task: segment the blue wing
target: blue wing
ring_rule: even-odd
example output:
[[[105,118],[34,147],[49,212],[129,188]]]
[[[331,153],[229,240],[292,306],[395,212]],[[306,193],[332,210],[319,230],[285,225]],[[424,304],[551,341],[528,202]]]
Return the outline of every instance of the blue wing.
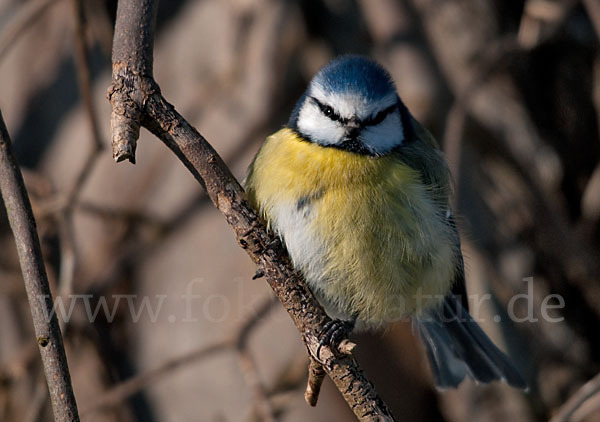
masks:
[[[495,345],[474,320],[468,312],[463,259],[460,255],[457,273],[453,289],[446,297],[440,307],[430,310],[422,316],[414,319],[414,324],[425,346],[435,382],[437,387],[443,389],[457,386],[468,376],[477,382],[488,383],[497,380],[503,380],[514,387],[526,390],[527,385],[509,358],[499,349]],[[448,212],[448,223],[454,226],[452,215]],[[457,233],[457,242],[459,238]]]

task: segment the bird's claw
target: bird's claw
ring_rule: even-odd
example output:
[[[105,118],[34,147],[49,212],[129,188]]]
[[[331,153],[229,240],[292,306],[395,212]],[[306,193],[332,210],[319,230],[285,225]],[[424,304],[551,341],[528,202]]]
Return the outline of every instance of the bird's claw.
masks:
[[[317,359],[320,360],[320,354],[322,346],[328,346],[336,357],[342,357],[338,347],[343,340],[346,339],[354,327],[356,321],[352,320],[351,321],[336,319],[334,319],[329,321],[325,324],[321,333],[320,334],[320,338],[319,345],[316,352]]]

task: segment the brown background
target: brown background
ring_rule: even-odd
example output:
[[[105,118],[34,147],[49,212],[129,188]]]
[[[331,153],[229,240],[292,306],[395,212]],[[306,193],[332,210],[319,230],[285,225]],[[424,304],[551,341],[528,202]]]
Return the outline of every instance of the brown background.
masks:
[[[444,146],[453,171],[470,294],[494,294],[479,314],[486,332],[512,356],[532,387],[527,395],[498,384],[479,388],[467,381],[458,390],[439,394],[433,388],[421,344],[413,339],[409,323],[399,323],[382,333],[356,335],[358,361],[399,420],[547,420],[581,385],[600,371],[600,287],[599,283],[600,151],[597,120],[600,103],[599,19],[596,2],[534,0],[506,2],[487,0],[241,0],[161,1],[155,52],[155,76],[166,98],[210,141],[240,179],[264,137],[284,124],[295,102],[317,69],[336,55],[350,52],[370,55],[389,69],[407,106]],[[76,396],[85,421],[231,421],[260,420],[265,403],[280,421],[353,421],[352,414],[328,380],[315,410],[303,403],[306,355],[293,324],[278,304],[254,326],[243,358],[230,350],[186,362],[141,385],[138,393],[107,408],[93,408],[118,383],[229,336],[271,296],[264,280],[250,280],[255,271],[220,214],[208,203],[197,183],[167,149],[144,131],[139,142],[136,165],[113,163],[109,150],[109,105],[104,96],[110,81],[110,48],[116,1],[82,0],[94,107],[105,149],[94,155],[89,119],[82,104],[74,58],[76,30],[73,0],[56,0],[2,49],[23,9],[41,1],[0,0],[0,106],[26,175],[54,293],[64,295],[91,295],[92,308],[104,297],[111,309],[120,294],[128,295],[137,311],[146,297],[154,307],[163,303],[155,319],[144,312],[136,321],[122,295],[112,322],[101,315],[90,324],[80,297],[64,332]],[[47,420],[50,414],[14,245],[2,208],[0,222],[0,421]],[[533,277],[532,316],[539,321],[511,322],[506,313],[511,296],[528,293],[525,277]],[[561,294],[566,307],[548,312],[565,320],[555,323],[542,318],[541,306],[548,294]],[[596,397],[577,416],[599,421],[593,410],[600,402]],[[527,301],[515,301],[516,316],[527,316]],[[63,203],[78,185],[71,212]],[[199,296],[186,308],[186,291]],[[493,324],[492,316],[501,315],[502,324]]]

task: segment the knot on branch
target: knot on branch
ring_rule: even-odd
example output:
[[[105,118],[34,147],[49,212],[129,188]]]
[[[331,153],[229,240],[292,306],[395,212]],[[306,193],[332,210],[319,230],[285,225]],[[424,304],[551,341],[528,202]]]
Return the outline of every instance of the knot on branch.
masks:
[[[134,71],[124,63],[113,63],[113,82],[107,93],[107,97],[112,106],[111,119],[112,149],[113,157],[117,163],[126,159],[135,164],[135,152],[145,108],[148,98],[161,91],[152,77],[144,76]]]

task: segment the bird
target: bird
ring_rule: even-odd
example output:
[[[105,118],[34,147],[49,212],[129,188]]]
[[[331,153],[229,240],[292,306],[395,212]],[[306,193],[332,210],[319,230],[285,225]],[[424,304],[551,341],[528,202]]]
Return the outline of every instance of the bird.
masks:
[[[333,60],[317,72],[296,104],[286,125],[264,141],[251,164],[244,185],[250,203],[264,219],[269,229],[282,239],[294,267],[305,279],[310,289],[332,320],[325,325],[319,349],[326,344],[334,348],[355,329],[378,330],[390,322],[410,318],[425,347],[436,387],[442,390],[457,387],[467,376],[479,384],[502,380],[515,388],[526,389],[527,385],[509,358],[493,343],[468,312],[464,268],[459,236],[451,203],[451,179],[447,163],[435,139],[411,114],[400,98],[391,74],[375,61],[362,55],[344,55]]]

